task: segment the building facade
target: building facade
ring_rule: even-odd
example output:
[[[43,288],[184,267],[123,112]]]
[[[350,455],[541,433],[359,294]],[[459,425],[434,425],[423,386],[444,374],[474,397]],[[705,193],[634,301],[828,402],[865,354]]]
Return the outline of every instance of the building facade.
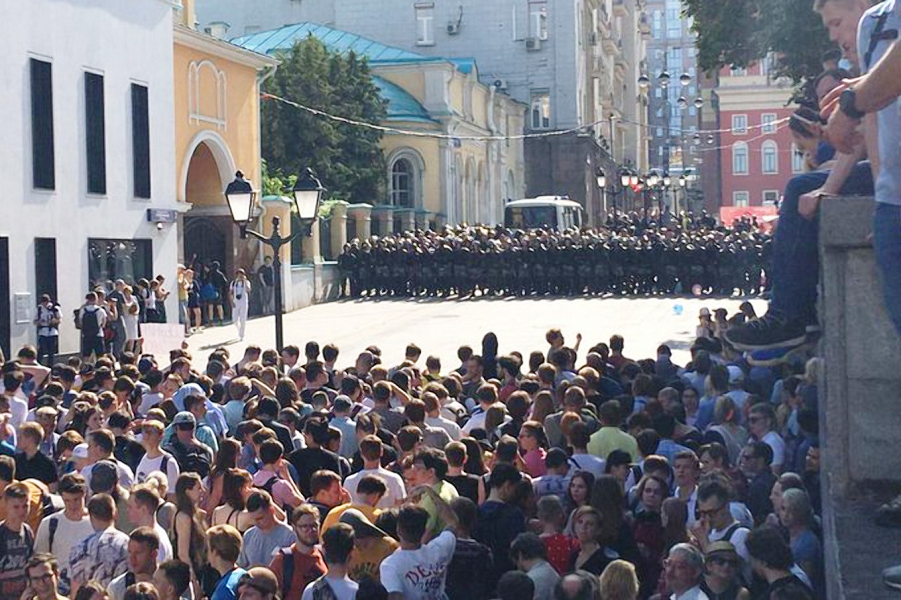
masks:
[[[721,184],[721,206],[776,206],[789,179],[804,170],[803,161],[794,148],[787,121],[793,110],[787,106],[792,94],[791,82],[775,79],[769,75],[768,61],[762,61],[744,69],[725,69],[720,72],[715,92],[718,99],[720,128],[724,130],[719,136],[718,150],[720,154]]]
[[[82,305],[86,291],[120,277],[130,282],[161,273],[174,280],[179,241],[176,227],[154,221],[148,211],[169,215],[177,208],[174,152],[173,99],[173,3],[161,0],[76,3],[45,0],[7,3],[7,32],[0,44],[4,59],[0,64],[4,89],[0,96],[0,111],[6,115],[0,161],[4,166],[4,180],[13,185],[0,212],[0,346],[5,351],[35,341],[34,314],[39,296],[48,292],[61,306],[63,314],[60,342],[61,352],[79,351],[79,335],[74,326],[73,311]],[[168,314],[177,314],[174,295],[167,304]]]
[[[333,51],[352,51],[367,58],[382,97],[387,103],[387,120],[381,124],[404,133],[386,133],[381,142],[387,161],[387,192],[384,198],[353,199],[374,204],[372,232],[376,234],[419,226],[435,228],[447,223],[476,222],[494,224],[502,221],[504,201],[524,194],[525,168],[522,139],[498,140],[482,139],[523,131],[527,107],[480,81],[478,64],[473,60],[454,60],[427,56],[383,44],[355,34],[312,23],[301,23],[234,39],[234,43],[255,52],[276,56],[291,49],[295,43],[312,35]]]
[[[645,42],[640,31],[641,3],[624,0],[513,0],[505,3],[464,0],[447,6],[429,2],[390,3],[361,0],[312,0],[300,3],[289,0],[271,0],[262,4],[245,0],[199,0],[198,10],[201,26],[231,37],[259,32],[302,20],[327,25],[423,56],[456,58],[473,57],[479,65],[478,81],[529,106],[525,131],[544,136],[526,140],[526,195],[567,194],[585,204],[592,219],[604,211],[603,198],[594,181],[595,168],[616,161],[644,169],[647,163],[643,134],[644,112],[638,106],[637,76]]]
[[[649,161],[652,168],[658,171],[668,171],[672,175],[680,174],[686,170],[696,168],[699,149],[695,136],[698,132],[701,107],[696,105],[696,100],[701,97],[696,56],[696,36],[691,30],[693,20],[682,16],[684,6],[682,0],[648,0],[647,11],[651,32],[648,42],[646,76],[650,79],[647,97],[649,118]],[[669,77],[669,85],[662,85],[660,75],[665,72]],[[681,80],[684,74],[689,77],[684,84]]]
[[[239,170],[258,187],[261,180],[260,105],[260,82],[275,71],[278,61],[268,56],[257,54],[194,29],[193,0],[184,0],[175,15],[173,63],[175,135],[175,193],[179,214],[179,260],[184,263],[218,261],[228,274],[238,267],[251,270],[262,260],[260,243],[254,240],[242,240],[231,218],[223,192]],[[273,211],[277,212],[278,204],[262,204],[269,214],[260,213],[260,227],[267,227]]]

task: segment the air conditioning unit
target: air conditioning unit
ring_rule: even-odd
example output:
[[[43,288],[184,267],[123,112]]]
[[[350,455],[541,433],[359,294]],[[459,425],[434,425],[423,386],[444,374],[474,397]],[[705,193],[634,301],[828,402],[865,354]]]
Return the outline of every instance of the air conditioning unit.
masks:
[[[457,35],[460,30],[460,24],[455,22],[450,22],[452,23],[448,23],[446,30],[448,35]]]
[[[541,39],[534,37],[527,37],[526,40],[526,47],[527,51],[537,51],[541,49]]]
[[[500,91],[506,91],[508,86],[507,81],[503,79],[498,79],[493,82],[493,87]]]

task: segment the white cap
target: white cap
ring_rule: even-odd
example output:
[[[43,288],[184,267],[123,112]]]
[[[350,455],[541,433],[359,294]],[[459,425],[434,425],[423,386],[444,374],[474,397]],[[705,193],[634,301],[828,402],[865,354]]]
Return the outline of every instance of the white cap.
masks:
[[[744,374],[740,367],[733,365],[729,365],[727,368],[729,376],[729,383],[735,383],[744,380]]]
[[[79,459],[88,459],[88,443],[82,443],[75,446],[72,453],[72,457]]]

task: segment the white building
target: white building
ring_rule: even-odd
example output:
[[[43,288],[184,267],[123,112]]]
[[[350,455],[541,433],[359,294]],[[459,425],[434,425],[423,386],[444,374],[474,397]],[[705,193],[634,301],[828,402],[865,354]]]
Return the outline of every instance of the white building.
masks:
[[[120,277],[129,280],[163,274],[174,284],[178,233],[173,225],[153,222],[168,220],[176,206],[173,107],[173,3],[168,0],[80,0],[72,3],[55,0],[18,0],[5,3],[5,32],[0,41],[0,112],[4,117],[0,162],[8,188],[0,212],[0,345],[7,352],[37,339],[32,321],[39,295],[49,292],[63,308],[60,352],[78,351],[79,340],[72,316],[92,283]],[[176,299],[172,296],[167,307],[170,317],[176,314]],[[159,211],[149,218],[148,209]]]

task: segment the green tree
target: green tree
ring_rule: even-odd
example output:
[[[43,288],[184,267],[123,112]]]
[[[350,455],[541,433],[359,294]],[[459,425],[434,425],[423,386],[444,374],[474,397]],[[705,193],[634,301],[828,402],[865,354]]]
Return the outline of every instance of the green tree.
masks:
[[[265,100],[262,109],[262,153],[274,178],[287,179],[283,174],[298,174],[308,167],[312,168],[327,189],[329,198],[360,202],[380,200],[384,194],[386,169],[384,155],[380,147],[381,132],[363,127],[340,123],[274,100]],[[365,60],[352,53],[345,55],[330,52],[319,40],[311,37],[296,43],[292,50],[281,56],[282,62],[275,75],[265,83],[265,92],[335,115],[371,123],[380,123],[387,115],[386,106],[372,80],[371,72]]]
[[[694,19],[693,29],[697,36],[699,68],[709,74],[727,66],[744,67],[773,53],[776,58],[775,75],[791,78],[795,85],[822,72],[822,56],[827,50],[834,48],[818,14],[813,9],[813,0],[685,0],[686,15]]]

